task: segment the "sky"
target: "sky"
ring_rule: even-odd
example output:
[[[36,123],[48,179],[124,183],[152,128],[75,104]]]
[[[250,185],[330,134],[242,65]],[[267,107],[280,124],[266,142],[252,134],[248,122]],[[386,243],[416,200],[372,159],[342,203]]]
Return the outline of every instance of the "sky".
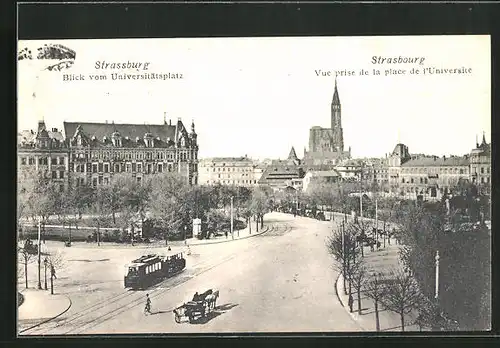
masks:
[[[323,37],[130,39],[19,41],[17,49],[29,48],[33,52],[46,43],[61,44],[74,50],[77,58],[71,68],[58,71],[44,69],[54,61],[24,59],[18,62],[18,130],[36,129],[37,121],[43,118],[48,128],[62,128],[65,121],[163,124],[164,112],[173,123],[180,117],[187,128],[194,121],[199,141],[199,157],[247,156],[258,159],[271,158],[286,158],[293,145],[299,157],[308,146],[309,130],[312,126],[330,127],[330,106],[334,89],[336,71],[354,71],[350,76],[336,75],[341,105],[345,149],[351,147],[353,157],[382,157],[393,150],[398,142],[406,144],[411,152],[438,155],[463,155],[475,147],[476,135],[481,142],[483,131],[489,143],[491,134],[491,87],[490,36],[465,36]],[[182,74],[182,79],[148,80],[112,80],[112,73],[127,74]],[[373,64],[372,57],[424,57],[423,63]],[[142,63],[141,69],[96,69],[96,61]],[[425,68],[468,69],[465,74],[422,74]],[[83,76],[85,80],[64,81],[64,75]],[[89,75],[107,75],[107,80],[91,80]],[[420,75],[411,74],[411,69],[419,69]],[[378,69],[382,75],[375,76],[372,69]],[[149,70],[141,70],[147,61]],[[361,76],[361,68],[370,74]],[[331,71],[329,77],[320,73]]]

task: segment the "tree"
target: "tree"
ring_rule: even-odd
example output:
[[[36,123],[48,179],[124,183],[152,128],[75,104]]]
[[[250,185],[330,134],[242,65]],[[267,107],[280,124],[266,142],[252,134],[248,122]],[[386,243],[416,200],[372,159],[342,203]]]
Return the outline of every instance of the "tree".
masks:
[[[152,179],[150,185],[150,196],[148,209],[159,223],[162,229],[162,233],[165,240],[166,245],[173,234],[179,232],[182,227],[187,208],[186,199],[188,189],[188,185],[185,178],[175,173],[165,173],[156,175]]]
[[[370,276],[368,276],[364,284],[364,288],[365,294],[374,300],[375,311],[376,323],[376,332],[380,331],[379,307],[379,304],[384,296],[385,290],[381,283],[382,273],[374,273]]]
[[[353,286],[357,293],[358,305],[358,313],[361,314],[362,310],[361,295],[361,291],[368,276],[368,271],[366,265],[361,258],[357,263],[354,264],[350,277],[352,282]]]
[[[249,234],[251,234],[251,218],[253,215],[251,204],[251,202],[246,202],[246,204],[242,207],[241,214],[244,218],[248,226],[249,230]]]
[[[327,249],[329,253],[334,259],[334,267],[343,274],[344,284],[344,293],[347,294],[346,280],[349,281],[349,294],[351,294],[351,279],[354,272],[360,259],[360,258],[355,255],[359,253],[359,248],[357,248],[356,236],[355,231],[351,228],[347,228],[344,224],[334,231],[327,239]]]
[[[52,296],[54,293],[54,279],[57,279],[57,274],[55,273],[63,269],[64,269],[65,265],[64,253],[57,251],[51,253],[46,256],[47,264],[50,270],[50,274],[51,292]]]
[[[400,315],[402,332],[405,328],[405,315],[409,314],[413,311],[419,308],[423,298],[416,280],[407,272],[398,269],[389,273],[389,279],[386,283],[384,296],[381,298],[381,302],[384,306],[387,309],[397,313]]]
[[[28,265],[30,262],[34,257],[34,255],[30,253],[28,249],[25,247],[18,247],[18,252],[19,258],[22,263],[24,267],[25,287],[26,288],[28,288]]]
[[[99,246],[100,245],[101,239],[101,235],[100,228],[106,223],[108,218],[111,211],[109,204],[109,191],[102,186],[98,186],[94,191],[93,197],[93,201],[90,206],[91,220],[93,224],[96,228],[96,240]]]
[[[268,211],[268,197],[265,191],[259,187],[258,187],[253,190],[251,201],[251,209],[253,213],[256,217],[256,231],[259,232],[259,221],[262,229],[263,226],[263,218],[264,214]]]

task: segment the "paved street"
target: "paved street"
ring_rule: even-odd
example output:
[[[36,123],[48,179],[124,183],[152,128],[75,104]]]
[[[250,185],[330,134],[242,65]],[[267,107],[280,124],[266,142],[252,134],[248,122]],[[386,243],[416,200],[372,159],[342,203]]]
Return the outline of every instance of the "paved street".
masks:
[[[344,331],[360,331],[358,324],[352,319],[339,302],[335,292],[336,272],[331,268],[332,262],[325,248],[325,239],[331,230],[331,222],[322,222],[311,219],[276,213],[266,214],[265,223],[270,225],[269,232],[255,237],[227,243],[192,246],[192,255],[187,256],[187,270],[146,291],[127,291],[123,289],[123,265],[146,251],[132,248],[108,249],[65,248],[65,256],[67,265],[60,275],[58,292],[70,295],[73,304],[69,311],[56,320],[29,331],[24,334],[62,334],[196,332],[257,332]],[[221,290],[216,309],[209,318],[190,324],[186,320],[179,324],[174,321],[172,309],[191,299],[195,291],[202,292],[210,288]],[[146,292],[152,297],[152,315],[144,316],[143,311]],[[174,247],[172,251],[182,251],[182,247]]]

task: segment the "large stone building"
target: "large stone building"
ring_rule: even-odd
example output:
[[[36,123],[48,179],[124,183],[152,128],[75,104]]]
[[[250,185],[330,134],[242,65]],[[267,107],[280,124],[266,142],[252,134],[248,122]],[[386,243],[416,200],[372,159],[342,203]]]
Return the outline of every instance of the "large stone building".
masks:
[[[350,147],[348,151],[344,151],[344,142],[341,115],[341,105],[337,86],[337,82],[335,79],[335,86],[331,106],[331,128],[324,128],[317,126],[311,127],[309,134],[309,151],[304,151],[304,163],[316,165],[330,163],[336,164],[340,159],[350,158]]]
[[[199,163],[199,183],[209,185],[218,184],[244,186],[253,186],[257,185],[263,172],[263,168],[245,155],[244,157],[218,157],[201,159]]]
[[[69,171],[70,165],[70,151],[67,143],[59,129],[53,128],[49,132],[46,128],[44,121],[39,121],[36,133],[32,131],[23,131],[18,134],[18,176],[31,169],[38,172],[43,172],[55,182],[59,184],[60,191],[68,187],[70,175]]]
[[[64,180],[65,185],[84,185],[89,184],[93,186],[110,183],[114,174],[127,173],[140,182],[145,175],[166,172],[176,172],[185,177],[187,182],[191,184],[198,184],[198,151],[197,136],[193,122],[190,133],[179,119],[174,126],[171,122],[157,125],[74,122],[64,122],[64,139],[55,132],[50,133],[46,131],[44,122],[40,122],[36,136],[32,139],[22,139],[18,151],[20,166],[27,165],[33,165],[37,168],[47,168],[54,180]]]
[[[476,141],[476,148],[471,151],[470,156],[470,167],[471,181],[484,187],[489,188],[491,181],[491,144],[486,143],[484,133],[481,145]]]

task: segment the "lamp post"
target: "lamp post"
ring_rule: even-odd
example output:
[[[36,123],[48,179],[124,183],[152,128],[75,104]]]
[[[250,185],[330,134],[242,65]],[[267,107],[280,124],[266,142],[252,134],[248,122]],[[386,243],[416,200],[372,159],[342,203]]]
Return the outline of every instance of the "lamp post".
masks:
[[[42,290],[41,281],[41,219],[39,216],[38,223],[38,246],[37,250],[38,258],[38,289]]]
[[[343,284],[344,292],[347,296],[346,281],[346,264],[345,245],[345,230],[344,221],[342,221],[342,231],[341,229],[342,237],[342,251],[343,271]]]
[[[376,327],[376,332],[380,331],[380,326],[379,315],[378,304],[379,290],[378,285],[379,287],[377,275],[376,273],[373,273],[374,281],[374,287],[373,292],[374,290],[375,299],[374,303],[375,307]]]
[[[47,265],[48,261],[46,257],[44,260],[44,274],[45,272],[44,286],[45,290],[48,290],[47,283]]]
[[[231,233],[232,239],[234,239],[234,235],[233,222],[233,196],[231,196],[230,204],[232,205],[230,206],[231,214],[230,229]]]
[[[439,251],[436,251],[435,262],[435,298],[437,304],[439,300],[439,259],[440,261]]]

